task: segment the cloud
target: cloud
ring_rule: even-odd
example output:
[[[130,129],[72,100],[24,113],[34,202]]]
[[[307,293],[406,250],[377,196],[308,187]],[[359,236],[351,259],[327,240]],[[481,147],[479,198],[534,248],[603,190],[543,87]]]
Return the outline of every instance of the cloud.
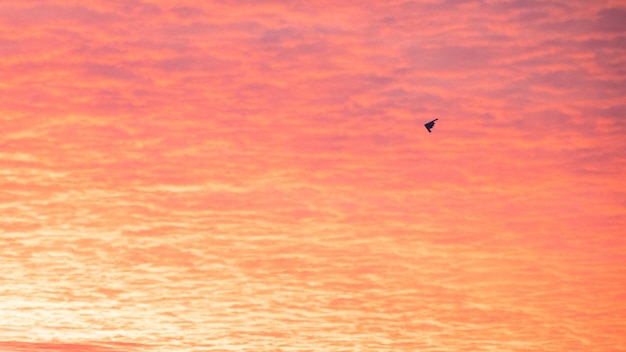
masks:
[[[123,68],[110,65],[102,64],[86,64],[82,67],[84,67],[86,74],[90,76],[95,76],[103,78],[118,80],[130,80],[135,78],[134,74],[129,70]]]
[[[205,55],[204,57],[178,56],[173,58],[161,60],[156,66],[167,73],[186,72],[192,74],[200,74],[206,72],[224,73],[224,71],[233,69],[237,65],[227,61],[209,57]]]
[[[94,10],[84,6],[49,4],[44,3],[30,7],[13,7],[3,6],[0,13],[4,14],[4,20],[13,25],[21,25],[32,26],[65,24],[66,25],[74,23],[85,25],[104,24],[112,21],[117,17],[111,14]]]
[[[414,62],[413,67],[417,69],[427,69],[431,72],[440,69],[447,72],[456,70],[466,73],[470,70],[484,69],[493,63],[496,54],[492,49],[484,47],[474,47],[451,46],[447,47],[441,47],[430,49],[418,48],[411,50],[410,54]]]
[[[119,343],[105,344],[83,344],[61,343],[38,343],[16,342],[12,342],[0,342],[0,347],[6,351],[15,352],[28,352],[51,351],[65,352],[66,351],[75,351],[96,352],[137,351],[144,347],[136,344]]]
[[[616,7],[614,8],[604,9],[598,12],[598,17],[596,20],[596,25],[598,29],[612,33],[619,34],[623,34],[626,29],[626,7]]]
[[[240,2],[123,1],[61,2],[51,0],[1,6],[0,119],[0,224],[3,255],[0,264],[8,275],[0,290],[5,332],[0,331],[0,349],[113,351],[173,349],[270,350],[286,346],[302,350],[467,350],[479,345],[498,350],[524,349],[581,350],[619,346],[624,340],[615,328],[623,318],[623,244],[624,104],[624,62],[623,7],[617,2],[498,1]],[[440,118],[431,134],[423,123]]]

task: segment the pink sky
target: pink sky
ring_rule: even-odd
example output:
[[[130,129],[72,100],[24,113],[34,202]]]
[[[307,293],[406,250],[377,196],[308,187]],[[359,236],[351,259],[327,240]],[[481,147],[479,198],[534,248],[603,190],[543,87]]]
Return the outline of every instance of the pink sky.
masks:
[[[626,351],[626,100],[626,7],[622,1],[238,1],[32,0],[0,3],[0,350],[10,352],[55,351],[116,352],[243,351]],[[431,134],[422,125],[439,117]]]

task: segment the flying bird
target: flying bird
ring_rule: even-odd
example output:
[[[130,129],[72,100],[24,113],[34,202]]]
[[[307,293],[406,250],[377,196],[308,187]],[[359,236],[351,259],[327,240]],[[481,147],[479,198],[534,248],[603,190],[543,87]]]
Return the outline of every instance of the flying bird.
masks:
[[[435,119],[429,122],[424,125],[428,131],[430,133],[431,133],[431,129],[434,127],[435,123],[438,119],[438,118]]]

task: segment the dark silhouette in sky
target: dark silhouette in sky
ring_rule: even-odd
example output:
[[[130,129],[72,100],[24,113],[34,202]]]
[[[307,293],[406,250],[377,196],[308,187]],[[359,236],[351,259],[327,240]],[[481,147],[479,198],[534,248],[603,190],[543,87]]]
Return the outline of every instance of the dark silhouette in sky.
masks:
[[[434,127],[435,123],[438,119],[438,118],[435,119],[429,122],[424,125],[428,131],[430,133],[431,133],[431,129]]]

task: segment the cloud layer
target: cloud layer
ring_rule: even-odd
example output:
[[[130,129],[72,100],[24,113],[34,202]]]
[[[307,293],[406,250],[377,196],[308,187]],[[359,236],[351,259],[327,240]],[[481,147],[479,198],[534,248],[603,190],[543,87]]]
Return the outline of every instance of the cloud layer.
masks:
[[[622,178],[625,173],[626,7],[619,1],[379,1],[333,3],[326,1],[40,1],[0,5],[0,124],[0,322],[0,349],[11,351],[271,351],[413,351],[470,350],[613,351],[626,349],[624,289],[626,201]],[[430,135],[422,125],[436,117],[440,118]]]

